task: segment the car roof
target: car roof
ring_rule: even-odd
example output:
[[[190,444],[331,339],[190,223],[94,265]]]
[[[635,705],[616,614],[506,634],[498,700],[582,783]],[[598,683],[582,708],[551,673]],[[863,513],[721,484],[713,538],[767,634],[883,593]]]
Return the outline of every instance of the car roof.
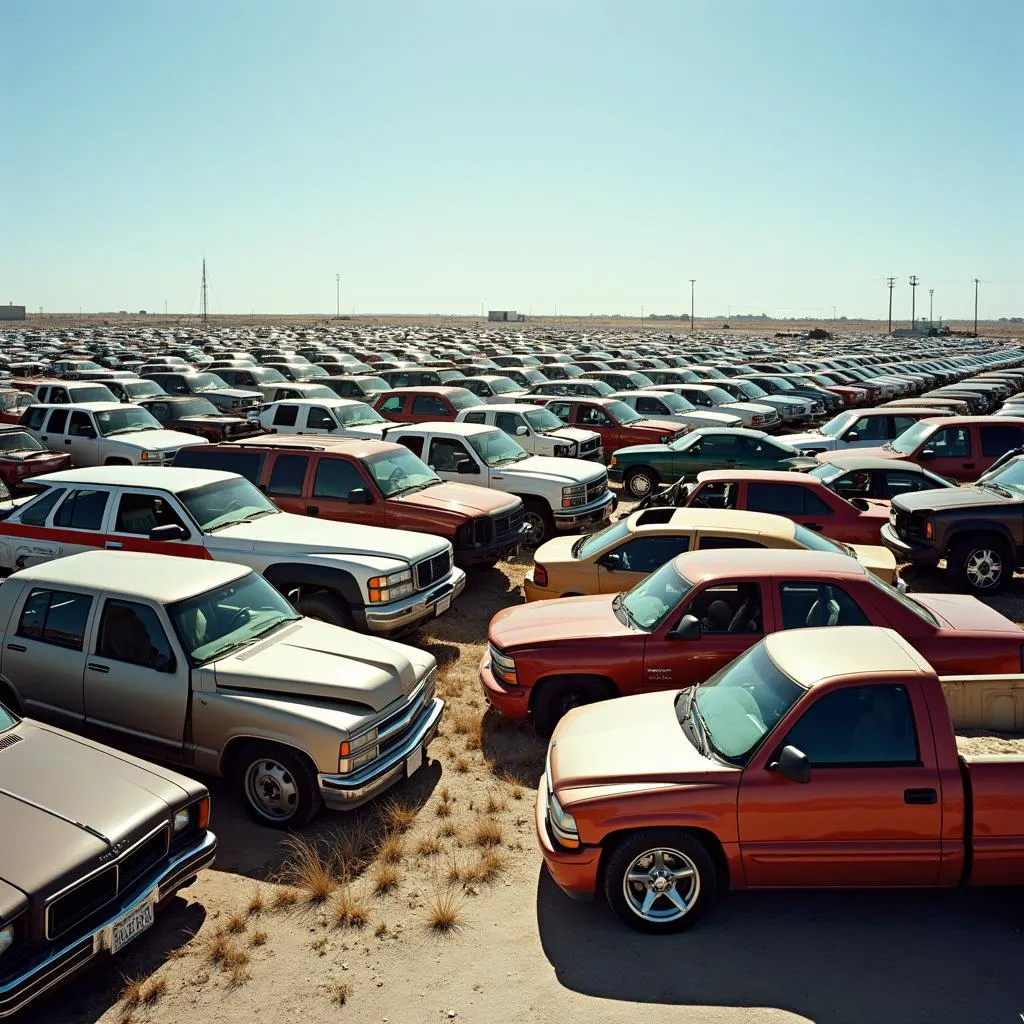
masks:
[[[237,474],[217,470],[189,469],[178,467],[162,467],[158,470],[148,466],[114,465],[81,468],[51,473],[38,477],[28,478],[33,482],[49,485],[70,484],[92,484],[104,486],[118,486],[161,489],[174,493],[209,484],[238,478]]]
[[[291,435],[278,434],[269,436],[245,438],[222,443],[224,447],[237,448],[251,447],[270,448],[288,448],[315,451],[342,452],[360,458],[391,452],[402,446],[390,442],[358,438],[336,438],[325,435]]]
[[[674,560],[676,570],[693,584],[725,577],[731,579],[758,579],[779,574],[788,576],[799,575],[820,578],[839,578],[864,577],[868,570],[855,559],[844,554],[803,549],[759,549],[739,548],[690,551],[677,555]]]
[[[696,530],[718,529],[736,533],[768,535],[790,539],[795,536],[795,524],[785,516],[742,510],[692,508],[684,507],[672,509],[672,515],[666,520],[664,516],[666,509],[658,507],[631,513],[626,520],[632,532],[668,532],[675,529]]]
[[[994,423],[992,416],[982,415],[972,416],[952,416],[928,417],[918,422],[938,426],[963,425],[979,424],[990,425]],[[1015,423],[1024,425],[1024,417],[999,417],[1002,422],[998,425],[1014,424]]]
[[[508,412],[523,413],[533,411],[537,411],[546,407],[532,403],[519,403],[511,402],[509,403],[492,403],[482,406],[475,406],[460,411],[459,415],[476,412],[477,413],[488,411],[499,412]]]
[[[432,433],[446,433],[470,436],[499,429],[491,424],[484,424],[468,423],[461,421],[428,421],[404,425],[395,425],[394,432],[409,433],[425,432]]]
[[[457,392],[467,392],[472,395],[466,388],[450,385],[424,385],[422,386],[414,386],[389,389],[385,394],[389,395],[394,394],[418,394],[422,393],[429,394],[447,395]]]
[[[18,571],[16,577],[33,583],[85,587],[92,591],[110,591],[119,596],[148,598],[159,603],[171,603],[186,599],[241,578],[252,571],[249,567],[228,562],[178,557],[170,555],[136,552],[90,551],[52,560]]]
[[[821,464],[851,470],[889,470],[903,473],[907,472],[923,474],[930,471],[926,467],[904,460],[894,460],[872,457],[858,456],[854,453],[830,457],[827,463]]]
[[[892,629],[872,626],[835,626],[785,630],[768,635],[763,642],[769,658],[788,677],[803,687],[813,687],[838,676],[902,673],[917,675],[932,675],[935,671],[927,661]]]
[[[697,477],[697,482],[739,480],[804,484],[808,486],[824,486],[821,481],[804,473],[782,470],[727,469],[702,471]]]
[[[265,408],[269,409],[276,405],[288,404],[302,406],[310,406],[345,407],[357,404],[364,405],[368,404],[357,399],[334,397],[315,397],[311,398],[288,398],[278,399],[267,404]],[[293,386],[295,382],[287,384],[276,382],[272,386],[278,386],[282,387]]]
[[[62,409],[74,411],[91,411],[98,412],[116,409],[138,409],[137,405],[133,403],[127,403],[104,401],[100,402],[62,403],[35,403],[34,408],[53,409]]]

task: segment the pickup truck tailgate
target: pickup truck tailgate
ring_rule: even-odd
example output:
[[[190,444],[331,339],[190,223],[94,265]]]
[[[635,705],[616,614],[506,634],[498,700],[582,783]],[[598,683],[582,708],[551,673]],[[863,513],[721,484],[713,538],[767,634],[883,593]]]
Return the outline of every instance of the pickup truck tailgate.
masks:
[[[1020,885],[1024,880],[1024,757],[997,755],[961,756],[967,791],[970,795],[973,858],[968,882],[972,885]]]

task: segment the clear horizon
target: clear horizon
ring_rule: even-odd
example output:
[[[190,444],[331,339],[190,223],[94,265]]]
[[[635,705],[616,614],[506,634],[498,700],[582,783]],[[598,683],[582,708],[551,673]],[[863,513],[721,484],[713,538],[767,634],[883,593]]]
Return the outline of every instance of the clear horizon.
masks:
[[[696,319],[766,313],[773,319],[886,319],[891,274],[894,326],[910,322],[910,274],[917,274],[916,316],[970,322],[977,277],[979,321],[1024,314],[1024,263],[1017,237],[1024,209],[1017,168],[1022,156],[1015,51],[1024,30],[1024,7],[987,0],[968,9],[949,0],[825,6],[805,0],[706,2],[525,2],[512,9],[454,0],[429,3],[236,0],[150,5],[123,0],[9,0],[0,10],[6,57],[0,75],[8,144],[0,177],[6,243],[0,256],[0,300],[50,312],[199,312],[201,260],[207,258],[211,314],[331,315],[338,309],[350,315],[478,314],[481,307],[566,316],[690,313],[692,277]]]

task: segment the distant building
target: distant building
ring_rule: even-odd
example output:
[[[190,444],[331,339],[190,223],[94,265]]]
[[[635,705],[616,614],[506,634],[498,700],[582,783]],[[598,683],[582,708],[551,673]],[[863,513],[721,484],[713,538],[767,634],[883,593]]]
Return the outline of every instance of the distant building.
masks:
[[[0,306],[0,321],[24,321],[26,318],[26,307],[23,305],[17,305],[9,304],[5,306]]]
[[[496,322],[525,322],[526,316],[513,310],[490,310],[488,313],[488,320]]]

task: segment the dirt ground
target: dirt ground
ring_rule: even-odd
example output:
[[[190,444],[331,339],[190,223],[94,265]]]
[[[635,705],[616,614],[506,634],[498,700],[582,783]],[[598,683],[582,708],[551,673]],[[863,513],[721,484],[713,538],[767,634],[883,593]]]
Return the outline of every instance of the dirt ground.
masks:
[[[348,1019],[396,1024],[589,1020],[724,1024],[794,1021],[963,1024],[1017,1022],[1024,1005],[1022,907],[1019,895],[1002,893],[770,893],[725,895],[710,916],[690,934],[658,939],[634,934],[618,924],[602,904],[573,904],[545,876],[532,833],[533,805],[546,747],[529,731],[485,713],[475,676],[490,617],[500,608],[519,601],[529,558],[473,574],[463,599],[418,639],[438,658],[448,712],[428,763],[392,797],[347,816],[324,814],[296,842],[250,822],[234,797],[214,782],[214,827],[220,842],[218,863],[160,913],[156,925],[123,953],[34,1005],[20,1020],[37,1024],[208,1022],[212,1024],[301,1021],[312,1024]],[[992,603],[1020,622],[1024,606],[1020,589]],[[1002,737],[971,739],[971,750],[1006,748]],[[910,580],[916,589],[942,589],[942,576]]]

